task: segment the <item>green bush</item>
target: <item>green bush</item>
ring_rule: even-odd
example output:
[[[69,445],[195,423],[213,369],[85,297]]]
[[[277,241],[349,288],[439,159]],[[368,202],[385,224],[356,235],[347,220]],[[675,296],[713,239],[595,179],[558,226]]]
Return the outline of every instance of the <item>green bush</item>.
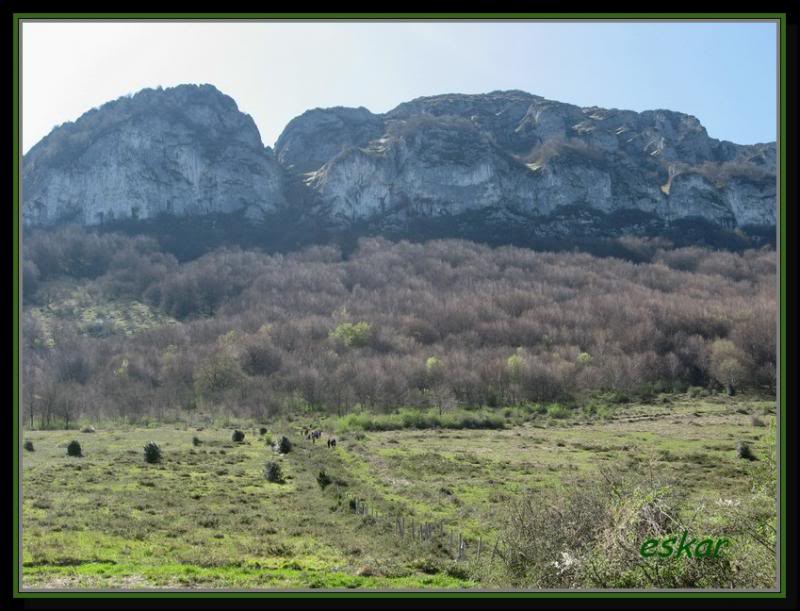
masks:
[[[616,390],[612,390],[598,395],[598,399],[606,403],[613,404],[625,404],[630,402],[630,397],[625,393],[621,391]]]
[[[470,576],[470,572],[468,568],[457,563],[453,562],[445,566],[445,573],[449,576],[453,578],[464,580],[468,579]]]
[[[417,559],[413,564],[413,566],[422,572],[429,575],[433,575],[437,574],[441,572],[441,568],[437,560],[429,557],[424,558]]]
[[[647,404],[652,404],[656,394],[655,385],[651,383],[646,383],[637,388],[633,393],[634,397],[640,401]]]
[[[241,443],[244,439],[246,434],[242,431],[237,429],[233,432],[232,437],[232,441],[237,443]]]
[[[607,406],[599,406],[596,412],[596,416],[601,419],[606,420],[613,418],[615,411],[613,407]]]
[[[749,443],[745,441],[739,441],[736,447],[737,457],[743,459],[754,461],[758,459],[755,456]]]
[[[653,393],[668,393],[672,391],[672,383],[668,381],[664,380],[659,380],[653,384]]]
[[[333,483],[332,478],[328,475],[324,469],[318,473],[317,480],[318,485],[319,484],[320,488],[324,490],[328,486]]]
[[[33,452],[34,450],[34,446],[32,441],[31,440],[27,440],[24,442],[24,446],[23,446],[26,451]]]
[[[685,381],[681,380],[674,380],[672,383],[672,392],[680,394],[681,393],[685,393],[689,387]]]
[[[709,391],[702,387],[694,386],[690,386],[686,392],[690,398],[694,398],[705,397],[709,395]]]
[[[548,416],[555,419],[567,419],[570,415],[570,410],[564,406],[558,403],[554,403],[549,405],[547,409]]]
[[[503,429],[507,424],[501,412],[458,410],[439,415],[437,410],[404,409],[395,414],[372,414],[368,413],[352,414],[339,418],[335,427],[341,431],[349,430],[358,431],[385,431],[407,429]]]
[[[154,441],[150,441],[144,445],[144,455],[146,463],[155,464],[161,462],[162,456],[160,447]]]
[[[442,424],[443,428],[458,429],[501,429],[505,427],[504,419],[500,415],[494,414],[466,415],[453,415],[445,414]]]
[[[82,457],[82,449],[80,444],[77,440],[73,440],[68,444],[67,449],[67,455],[74,457]]]
[[[276,446],[277,451],[282,454],[286,454],[290,452],[292,448],[292,445],[289,439],[285,436],[281,436],[281,437]]]
[[[281,466],[276,462],[266,462],[264,469],[264,475],[267,480],[273,483],[284,483],[284,478]]]

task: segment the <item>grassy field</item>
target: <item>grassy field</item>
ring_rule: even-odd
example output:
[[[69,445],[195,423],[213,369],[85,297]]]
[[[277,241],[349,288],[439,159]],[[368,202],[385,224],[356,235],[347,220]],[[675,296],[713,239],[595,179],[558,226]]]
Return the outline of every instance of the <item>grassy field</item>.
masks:
[[[94,434],[75,431],[25,431],[35,450],[22,452],[23,588],[450,588],[503,587],[488,550],[477,558],[474,540],[489,549],[505,524],[508,507],[525,493],[559,489],[571,481],[597,478],[603,464],[623,472],[639,462],[680,481],[692,504],[718,505],[750,494],[752,471],[764,463],[737,458],[736,442],[749,441],[756,456],[768,457],[774,448],[774,401],[746,398],[673,396],[666,402],[620,407],[607,419],[535,417],[498,430],[448,429],[338,432],[336,449],[302,439],[299,428],[305,421],[263,423],[272,438],[285,434],[294,442],[293,450],[283,456],[275,453],[253,423],[235,423],[247,434],[242,444],[231,441],[232,428],[177,425],[144,428],[99,426]],[[410,523],[441,522],[442,534],[425,543],[407,535]],[[286,482],[270,484],[262,473],[266,461],[280,462]],[[164,455],[161,464],[146,464],[142,448],[151,439],[159,444]],[[459,533],[470,541],[472,553],[458,561],[451,538]],[[66,446],[73,438],[81,441],[83,458],[67,457]],[[367,503],[370,516],[352,512],[351,499]],[[334,482],[323,490],[316,479],[323,468]],[[395,517],[403,515],[406,532],[400,538]],[[335,430],[333,419],[322,430]]]

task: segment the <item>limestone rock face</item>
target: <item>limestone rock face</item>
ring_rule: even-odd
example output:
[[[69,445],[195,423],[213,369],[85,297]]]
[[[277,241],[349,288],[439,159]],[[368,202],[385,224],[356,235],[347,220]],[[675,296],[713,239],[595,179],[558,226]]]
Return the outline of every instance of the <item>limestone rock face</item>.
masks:
[[[170,89],[146,90],[88,112],[75,122],[62,125],[32,148],[23,161],[23,219],[28,225],[51,225],[68,221],[91,225],[117,219],[238,212],[257,220],[279,210],[334,228],[368,223],[374,228],[404,226],[410,219],[457,220],[480,218],[512,223],[533,235],[570,235],[570,231],[608,235],[645,227],[657,230],[679,220],[699,218],[723,228],[776,225],[776,143],[744,145],[713,139],[695,117],[667,110],[637,112],[565,104],[520,91],[502,91],[473,95],[451,94],[415,99],[380,115],[363,108],[312,109],[290,121],[277,141],[274,151],[264,147],[252,118],[239,111],[234,101],[211,86],[185,85]],[[605,224],[605,219],[634,219],[634,225]]]
[[[313,109],[290,121],[276,143],[277,157],[284,166],[296,172],[303,173],[316,170],[346,147],[364,147],[372,140],[380,137],[385,127],[384,121],[364,108],[340,108]]]
[[[534,176],[527,169],[518,174],[523,183],[508,181],[520,164],[494,144],[489,136],[464,119],[420,117],[416,120],[393,123],[381,138],[372,141],[365,147],[347,147],[317,171],[308,174],[307,183],[328,204],[332,219],[346,223],[379,215],[413,215],[433,216],[445,214],[458,214],[472,210],[496,206],[505,198],[523,199],[529,209],[534,206]]]
[[[774,225],[777,211],[775,143],[743,146],[710,138],[696,117],[666,110],[639,112],[568,105],[519,91],[507,91],[478,95],[446,95],[422,98],[402,104],[385,114],[374,115],[363,109],[317,109],[292,120],[276,144],[277,157],[298,173],[329,207],[333,221],[341,223],[414,215],[448,216],[481,209],[498,218],[505,216],[525,217],[532,226],[540,219],[577,206],[605,214],[628,210],[643,212],[665,223],[678,219],[699,217],[725,228],[748,225]]]
[[[284,205],[284,172],[269,149],[264,149],[253,119],[239,111],[234,101],[211,86],[186,85],[164,90],[144,90],[131,97],[122,98],[86,113],[75,122],[59,126],[30,150],[23,160],[23,219],[26,224],[49,225],[67,221],[88,225],[124,218],[150,218],[162,213],[181,215],[242,211],[252,218]]]

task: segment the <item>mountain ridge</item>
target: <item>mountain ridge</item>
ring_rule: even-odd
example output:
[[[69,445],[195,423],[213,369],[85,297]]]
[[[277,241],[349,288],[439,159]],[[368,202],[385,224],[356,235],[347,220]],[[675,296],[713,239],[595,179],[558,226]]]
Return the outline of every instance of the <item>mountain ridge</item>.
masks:
[[[23,222],[28,226],[47,226],[70,222],[98,226],[114,220],[242,212],[251,221],[266,222],[288,211],[339,229],[366,224],[377,232],[409,226],[418,220],[459,219],[476,214],[538,236],[657,233],[677,221],[698,219],[724,229],[776,225],[776,143],[741,145],[709,137],[698,118],[671,110],[634,111],[575,106],[518,90],[426,96],[403,102],[385,113],[373,113],[364,107],[311,108],[289,122],[272,147],[264,146],[253,118],[239,110],[234,100],[211,85],[182,85],[173,88],[144,90],[107,103],[55,128],[23,157]],[[639,216],[636,222],[611,227],[603,216]]]

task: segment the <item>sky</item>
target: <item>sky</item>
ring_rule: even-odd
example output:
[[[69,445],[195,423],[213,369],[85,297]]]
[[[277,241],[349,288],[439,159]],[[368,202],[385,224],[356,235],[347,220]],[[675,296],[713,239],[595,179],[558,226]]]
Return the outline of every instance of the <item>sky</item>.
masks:
[[[312,23],[183,23],[74,22],[22,24],[22,137],[24,153],[57,125],[74,120],[91,108],[148,87],[211,83],[235,100],[241,110],[253,116],[264,144],[272,146],[287,122],[311,107],[363,106],[378,114],[416,97],[446,93],[481,93],[512,88],[578,105],[637,110],[666,108],[697,116],[712,137],[744,144],[776,140],[777,25],[773,23],[610,23],[499,22]]]

